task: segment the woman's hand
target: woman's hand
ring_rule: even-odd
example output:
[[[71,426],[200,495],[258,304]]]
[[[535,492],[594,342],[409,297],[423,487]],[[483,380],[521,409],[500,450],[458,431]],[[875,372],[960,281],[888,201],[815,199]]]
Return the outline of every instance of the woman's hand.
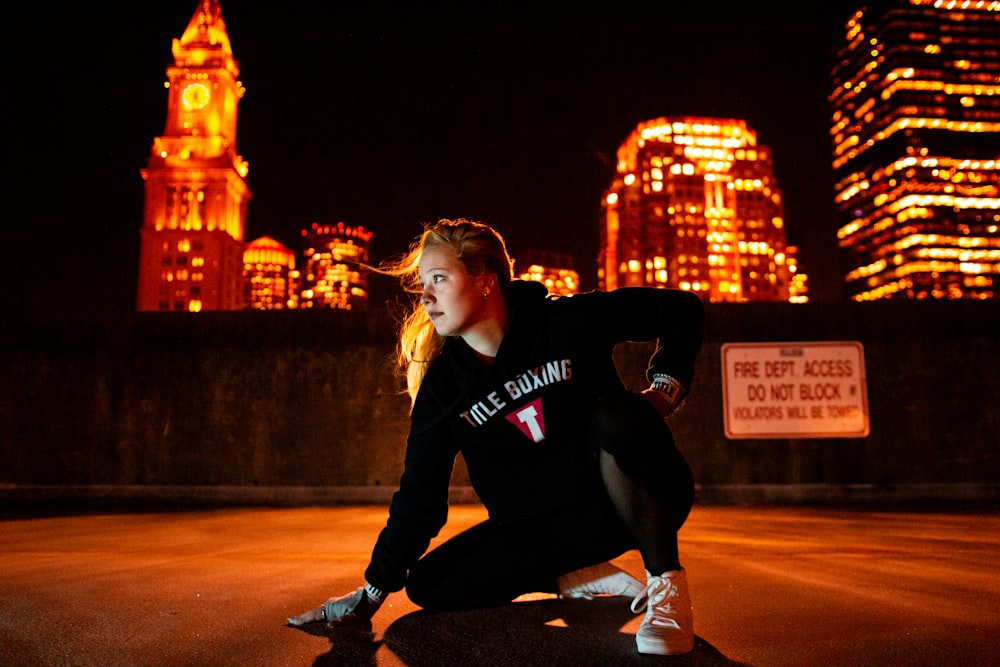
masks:
[[[679,411],[683,406],[687,390],[681,382],[669,376],[662,374],[656,374],[650,388],[641,392],[642,396],[653,406],[662,417],[666,418]]]
[[[322,606],[305,612],[297,616],[288,618],[288,622],[292,625],[298,626],[313,622],[325,621],[330,626],[337,626],[364,623],[368,623],[374,614],[385,600],[386,594],[367,584],[352,593],[336,598],[331,598]]]
[[[289,624],[296,626],[300,626],[308,623],[317,622],[323,620],[323,613],[324,607],[320,605],[320,607],[307,611],[295,617],[288,617]]]

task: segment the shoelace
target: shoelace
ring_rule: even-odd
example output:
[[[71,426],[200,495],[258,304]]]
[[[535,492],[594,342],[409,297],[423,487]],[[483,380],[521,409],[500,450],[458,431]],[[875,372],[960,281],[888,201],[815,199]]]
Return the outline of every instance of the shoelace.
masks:
[[[668,603],[662,608],[660,606],[666,599],[676,597],[678,592],[675,584],[665,577],[654,576],[649,579],[646,589],[635,598],[631,604],[631,610],[635,613],[641,613],[648,608],[657,611],[669,613],[672,609],[672,604]]]

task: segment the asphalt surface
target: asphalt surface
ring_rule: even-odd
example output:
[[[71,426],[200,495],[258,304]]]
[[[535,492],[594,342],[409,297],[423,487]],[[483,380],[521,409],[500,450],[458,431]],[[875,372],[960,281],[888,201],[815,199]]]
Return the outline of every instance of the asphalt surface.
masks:
[[[668,658],[637,655],[633,636],[642,617],[630,614],[626,598],[563,601],[544,596],[478,612],[422,613],[401,593],[392,595],[370,629],[335,633],[319,623],[301,629],[288,626],[285,619],[359,586],[371,546],[386,517],[384,505],[342,507],[105,512],[65,516],[24,516],[0,520],[0,665],[548,665],[963,665],[1000,665],[1000,515],[986,511],[883,511],[765,507],[696,507],[680,536],[695,609],[696,647],[690,655]],[[479,505],[455,505],[443,538],[485,517]],[[634,551],[615,562],[638,575],[643,569]]]

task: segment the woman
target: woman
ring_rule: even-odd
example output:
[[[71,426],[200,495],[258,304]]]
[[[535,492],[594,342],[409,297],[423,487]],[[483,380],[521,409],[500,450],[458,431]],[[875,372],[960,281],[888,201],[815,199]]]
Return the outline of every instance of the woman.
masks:
[[[691,603],[677,545],[677,532],[689,513],[693,496],[692,474],[662,418],[678,409],[691,383],[702,335],[703,307],[697,295],[677,290],[630,288],[553,298],[540,283],[512,280],[512,264],[501,236],[486,224],[446,219],[426,228],[404,259],[386,269],[419,297],[402,328],[399,352],[413,404],[404,471],[359,590],[289,620],[293,625],[323,620],[335,625],[369,620],[390,593],[404,588],[412,602],[426,609],[453,610],[503,604],[529,592],[553,592],[565,597],[634,596],[633,611],[646,613],[636,637],[639,653],[676,654],[691,651],[694,639]],[[449,483],[457,453],[463,453],[472,485],[488,512],[488,519],[425,554],[447,518]],[[622,341],[658,341],[646,372],[652,386],[640,394],[626,391],[612,360],[613,347]],[[645,585],[606,561],[638,548],[646,569]]]

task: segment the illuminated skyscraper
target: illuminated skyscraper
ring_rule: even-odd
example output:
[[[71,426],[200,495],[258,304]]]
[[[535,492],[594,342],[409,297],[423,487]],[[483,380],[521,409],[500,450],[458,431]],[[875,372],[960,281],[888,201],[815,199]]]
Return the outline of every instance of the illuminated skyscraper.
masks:
[[[249,166],[236,151],[237,105],[244,92],[218,0],[202,0],[182,36],[172,42],[173,65],[167,69],[168,102],[166,127],[162,136],[155,138],[147,167],[140,172],[145,182],[145,214],[141,231],[137,307],[141,311],[168,311],[231,310],[245,308],[242,259],[247,205],[252,195],[245,181]]]
[[[618,149],[616,176],[604,199],[598,274],[600,288],[609,289],[627,286],[671,287],[694,291],[708,301],[806,301],[805,276],[796,277],[797,266],[785,239],[782,197],[774,176],[770,149],[757,145],[756,131],[748,129],[744,121],[728,119],[684,117],[660,118],[640,123]]]
[[[518,279],[536,281],[545,284],[550,294],[565,296],[579,293],[579,277],[577,272],[573,267],[572,257],[567,254],[529,250],[516,256],[515,266]]]
[[[304,253],[306,264],[302,272],[302,285],[299,302],[299,308],[331,308],[348,310],[368,307],[368,268],[371,234],[361,226],[349,226],[341,222],[334,225],[322,225],[315,223],[302,233],[306,243]]]
[[[1000,3],[993,1],[955,0],[895,0],[872,3],[850,17],[833,66],[832,123],[833,166],[836,174],[835,200],[840,226],[838,232],[847,294],[856,301],[887,298],[996,298],[1000,274]]]
[[[247,244],[243,253],[244,273],[244,285],[248,293],[246,301],[250,308],[263,310],[292,309],[297,308],[298,298],[298,273],[295,269],[295,252],[267,235]]]

